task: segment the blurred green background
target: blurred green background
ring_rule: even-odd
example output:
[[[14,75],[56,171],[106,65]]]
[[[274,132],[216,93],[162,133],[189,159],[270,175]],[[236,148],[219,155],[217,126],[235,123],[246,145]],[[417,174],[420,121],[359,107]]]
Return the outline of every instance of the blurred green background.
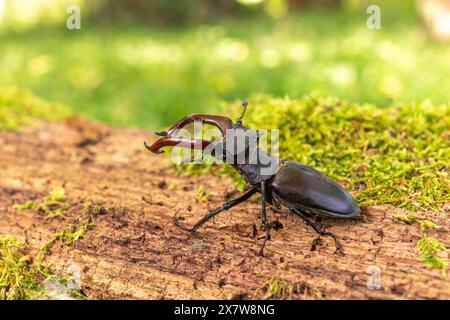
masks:
[[[448,4],[448,1],[431,0],[427,1],[295,0],[132,0],[128,1],[12,0],[0,0],[0,86],[25,88],[49,100],[65,103],[86,116],[121,126],[162,127],[189,113],[206,112],[219,112],[220,101],[232,101],[262,92],[274,95],[299,97],[312,92],[339,97],[357,102],[372,102],[382,107],[395,101],[412,102],[430,100],[434,103],[449,102],[450,48],[447,39],[450,28],[450,14],[444,15],[431,11],[429,3]],[[81,7],[81,30],[66,29],[67,7],[75,3]],[[366,25],[368,4],[378,4],[381,9],[381,30],[369,30]]]

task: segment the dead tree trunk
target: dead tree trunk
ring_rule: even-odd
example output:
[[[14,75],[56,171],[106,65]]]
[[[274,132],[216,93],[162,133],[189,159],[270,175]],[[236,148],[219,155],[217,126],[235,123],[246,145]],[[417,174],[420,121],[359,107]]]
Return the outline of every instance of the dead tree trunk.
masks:
[[[428,269],[420,259],[416,245],[420,232],[419,226],[393,221],[392,215],[406,213],[399,210],[380,207],[367,208],[359,221],[322,220],[331,225],[330,229],[337,235],[344,247],[346,256],[335,255],[333,239],[324,238],[318,241],[315,233],[299,219],[285,211],[269,209],[269,219],[279,219],[285,229],[273,233],[266,247],[266,257],[258,257],[260,226],[260,206],[258,201],[250,202],[223,213],[199,231],[198,236],[191,235],[173,225],[173,220],[176,215],[186,217],[185,223],[192,223],[208,211],[222,204],[226,196],[236,196],[232,182],[211,176],[177,177],[168,158],[150,155],[142,145],[150,134],[134,129],[113,129],[76,120],[63,124],[45,124],[36,129],[24,129],[20,133],[0,132],[0,234],[9,234],[25,242],[35,253],[43,243],[82,214],[82,202],[103,203],[106,211],[95,217],[95,227],[72,246],[55,243],[44,261],[53,264],[54,271],[63,275],[75,266],[81,273],[81,286],[89,298],[195,299],[212,298],[286,298],[306,299],[431,298],[450,299],[449,282],[443,278],[440,271]],[[65,188],[70,206],[64,217],[47,219],[33,211],[13,209],[13,204],[41,198],[57,185]],[[449,223],[444,214],[440,218],[433,215],[433,221],[442,227],[431,234],[449,244]],[[287,289],[282,292],[267,292],[267,283],[277,281]],[[211,194],[206,201],[197,200],[196,193],[200,185]],[[417,215],[426,217],[428,213],[423,212]]]

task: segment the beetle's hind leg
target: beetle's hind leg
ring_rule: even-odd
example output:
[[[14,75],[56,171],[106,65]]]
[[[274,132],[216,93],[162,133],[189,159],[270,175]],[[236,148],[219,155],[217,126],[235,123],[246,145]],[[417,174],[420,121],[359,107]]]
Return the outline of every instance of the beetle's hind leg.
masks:
[[[342,246],[338,240],[335,234],[331,232],[325,231],[315,222],[301,211],[295,208],[289,208],[291,212],[292,212],[301,218],[310,226],[321,236],[328,236],[332,237],[335,243],[336,248],[336,252],[341,253],[339,254],[344,255],[344,251]]]

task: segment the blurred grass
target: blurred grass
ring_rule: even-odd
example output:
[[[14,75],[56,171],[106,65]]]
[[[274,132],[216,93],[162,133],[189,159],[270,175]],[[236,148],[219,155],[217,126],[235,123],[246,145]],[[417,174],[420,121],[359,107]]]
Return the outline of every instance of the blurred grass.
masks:
[[[432,43],[416,21],[412,11],[403,10],[383,10],[381,30],[371,31],[366,28],[367,15],[364,10],[353,12],[331,12],[309,11],[277,20],[257,16],[247,20],[222,20],[213,25],[194,25],[169,29],[157,27],[125,26],[102,27],[84,24],[81,31],[69,31],[64,28],[37,27],[33,30],[21,33],[7,32],[0,34],[0,86],[11,85],[27,88],[36,94],[52,101],[63,102],[82,114],[120,126],[163,127],[187,114],[195,112],[218,112],[219,101],[242,99],[253,93],[262,92],[278,96],[290,95],[295,98],[311,92],[336,96],[358,102],[373,102],[382,106],[390,104],[392,99],[410,102],[431,99],[434,103],[449,102],[448,89],[450,85],[450,47]]]
[[[47,102],[43,99],[36,97],[28,92],[17,88],[0,88],[0,130],[17,130],[20,126],[30,124],[37,119],[60,120],[67,118],[70,114],[69,108],[60,104]]]

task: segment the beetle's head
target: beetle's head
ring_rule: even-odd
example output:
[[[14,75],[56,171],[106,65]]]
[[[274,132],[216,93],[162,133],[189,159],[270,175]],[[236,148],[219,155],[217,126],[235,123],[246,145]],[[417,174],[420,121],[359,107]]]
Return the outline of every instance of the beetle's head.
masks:
[[[242,159],[246,159],[246,161],[256,152],[258,148],[259,138],[259,131],[247,128],[243,124],[242,120],[244,116],[247,109],[248,104],[245,100],[242,104],[243,110],[241,115],[227,132],[221,141],[223,148],[225,157],[227,157],[227,163],[232,158],[235,164],[238,157],[242,162]]]

